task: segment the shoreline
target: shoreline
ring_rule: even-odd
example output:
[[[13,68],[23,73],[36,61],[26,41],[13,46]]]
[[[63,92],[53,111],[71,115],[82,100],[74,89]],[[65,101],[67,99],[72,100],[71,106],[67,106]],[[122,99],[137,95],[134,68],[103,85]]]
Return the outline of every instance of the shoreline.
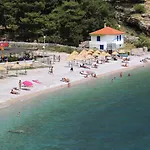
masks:
[[[44,89],[37,91],[33,91],[30,93],[28,93],[24,95],[18,95],[18,97],[7,99],[6,101],[2,102],[0,102],[0,109],[4,109],[9,107],[10,106],[11,106],[19,101],[22,101],[22,99],[24,99],[23,101],[26,101],[31,100],[33,98],[37,97],[37,96],[49,93],[54,92],[60,89],[67,88],[68,88],[68,86],[67,83],[61,82],[60,85],[53,85],[51,88],[51,86],[46,89]],[[71,87],[69,87],[70,88],[75,85],[78,85],[86,82],[91,81],[95,79],[99,79],[104,76],[107,75],[116,74],[114,73],[124,72],[138,68],[144,66],[142,65],[146,65],[146,66],[150,64],[150,62],[146,63],[148,64],[144,64],[142,63],[138,64],[124,68],[119,68],[119,69],[117,68],[112,71],[107,71],[104,73],[97,74],[97,78],[90,77],[86,78],[85,79],[82,75],[82,78],[78,79],[76,79],[75,81],[69,82],[71,83]]]

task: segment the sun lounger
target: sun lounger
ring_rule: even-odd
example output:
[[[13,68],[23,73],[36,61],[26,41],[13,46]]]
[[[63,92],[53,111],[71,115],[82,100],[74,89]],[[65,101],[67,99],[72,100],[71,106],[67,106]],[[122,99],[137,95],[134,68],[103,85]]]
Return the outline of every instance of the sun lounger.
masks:
[[[90,68],[84,65],[80,65],[81,68],[91,69]]]
[[[30,91],[32,89],[26,88],[21,88],[21,90]]]
[[[20,90],[16,87],[12,88],[15,90]]]
[[[40,84],[42,83],[37,80],[31,80],[36,83]]]

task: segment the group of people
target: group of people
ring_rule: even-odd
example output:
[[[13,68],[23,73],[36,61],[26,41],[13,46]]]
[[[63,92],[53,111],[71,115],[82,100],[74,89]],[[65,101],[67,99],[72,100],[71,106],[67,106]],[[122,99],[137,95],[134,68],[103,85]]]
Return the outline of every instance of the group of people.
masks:
[[[120,74],[120,78],[123,77],[123,73],[121,71]],[[116,77],[115,77],[111,80],[113,82],[115,78],[116,80]],[[128,72],[128,76],[131,76],[130,72],[129,74]]]

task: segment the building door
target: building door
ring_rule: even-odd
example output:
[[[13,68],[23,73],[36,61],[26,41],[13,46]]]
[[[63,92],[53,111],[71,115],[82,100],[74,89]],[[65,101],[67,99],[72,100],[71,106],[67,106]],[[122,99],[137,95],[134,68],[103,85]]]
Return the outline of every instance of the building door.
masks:
[[[100,45],[100,49],[103,50],[104,50],[104,45]]]

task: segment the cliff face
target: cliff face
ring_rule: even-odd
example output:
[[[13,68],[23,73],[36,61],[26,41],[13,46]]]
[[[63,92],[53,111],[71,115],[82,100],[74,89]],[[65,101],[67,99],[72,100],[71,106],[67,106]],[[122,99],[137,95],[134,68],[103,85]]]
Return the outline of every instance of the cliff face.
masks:
[[[126,6],[127,7],[121,6],[115,6],[116,10],[116,18],[123,22],[127,23],[130,26],[134,27],[139,31],[143,32],[147,35],[150,36],[150,0],[146,0],[148,1],[144,1],[146,2],[141,5],[144,5],[146,9],[146,12],[143,14],[136,14],[134,9],[132,8],[134,7],[128,7]]]

